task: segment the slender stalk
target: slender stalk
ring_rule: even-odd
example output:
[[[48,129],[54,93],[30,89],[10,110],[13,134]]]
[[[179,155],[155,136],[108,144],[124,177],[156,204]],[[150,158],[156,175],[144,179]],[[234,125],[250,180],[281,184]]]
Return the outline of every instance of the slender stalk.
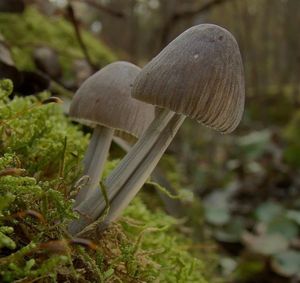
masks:
[[[76,198],[75,203],[75,207],[83,201],[88,198],[92,195],[94,190],[98,190],[97,187],[101,178],[104,167],[105,162],[107,158],[113,135],[113,129],[102,126],[97,126],[94,131],[89,148],[86,155],[86,159],[84,159],[86,169],[84,170],[85,174],[89,176],[89,180],[85,186],[80,190]]]
[[[88,171],[88,169],[90,165],[92,162],[95,150],[97,144],[97,140],[101,131],[101,126],[99,126],[94,129],[87,149],[83,160],[84,171],[83,172],[85,176]]]
[[[164,110],[159,113],[143,135],[138,142],[134,145],[130,151],[120,163],[112,172],[104,183],[105,187],[109,190],[108,195],[110,199],[116,194],[121,186],[126,182],[128,178],[139,165],[142,160],[143,160],[145,155],[149,152],[156,141],[167,124],[175,114],[173,111],[168,110]]]
[[[165,209],[168,213],[169,214],[177,218],[182,217],[183,214],[182,209],[182,204],[180,200],[171,198],[167,195],[159,190],[157,190],[157,193],[162,201],[164,205]],[[163,172],[159,169],[161,168],[156,167],[151,175],[153,180],[163,186],[170,194],[174,195],[177,193],[172,186],[169,181],[165,178]],[[131,148],[131,146],[121,138],[114,136],[113,141],[122,149],[127,153]]]
[[[143,160],[145,155],[149,152],[166,125],[175,114],[174,112],[168,110],[164,110],[158,114],[155,119],[151,124],[139,141],[135,144],[127,155],[123,159],[120,163],[112,172],[107,179],[104,184],[108,191],[108,197],[110,201],[112,199],[134,171],[139,165],[139,163]],[[105,202],[103,196],[99,201],[99,194],[101,195],[100,189],[96,191],[94,195],[77,207],[78,211],[82,212],[88,215],[92,218],[96,217],[97,218],[105,206]]]
[[[110,223],[120,216],[123,211],[129,204],[147,180],[161,158],[167,148],[173,139],[175,135],[184,121],[186,116],[176,114],[168,124],[151,150],[135,171],[120,190],[110,204],[110,209],[107,216],[100,226],[100,230],[105,229],[109,223]]]
[[[113,219],[115,219],[123,209],[123,208],[127,206],[131,200],[142,186],[149,176],[157,164],[164,152],[172,140],[186,116],[172,114],[175,116],[171,119],[157,138],[156,141],[148,153],[144,154],[139,165],[133,170],[132,169],[132,174],[128,177],[123,186],[119,188],[118,193],[114,199],[110,198],[111,204],[109,212],[104,222],[103,227],[107,224]],[[96,220],[99,216],[104,210],[105,206],[101,204],[92,212],[97,212],[97,216],[89,217],[89,214],[85,219],[81,218],[72,228],[75,229],[70,232],[75,234],[81,231],[85,227],[93,221],[91,220]],[[110,188],[105,186],[108,191]],[[129,152],[132,153],[132,150]]]
[[[104,185],[107,190],[109,200],[111,201],[139,165],[151,149],[168,123],[175,114],[175,113],[169,110],[163,110],[159,112],[154,120],[140,139],[132,148],[110,175],[104,183]],[[101,190],[98,189],[93,191],[93,193],[90,198],[82,202],[76,209],[83,217],[79,220],[73,222],[69,228],[71,233],[78,233],[82,227],[97,219],[106,206],[105,201],[101,193]]]
[[[115,136],[114,135],[113,140],[121,149],[127,153],[131,149],[131,145],[125,141],[121,138]]]

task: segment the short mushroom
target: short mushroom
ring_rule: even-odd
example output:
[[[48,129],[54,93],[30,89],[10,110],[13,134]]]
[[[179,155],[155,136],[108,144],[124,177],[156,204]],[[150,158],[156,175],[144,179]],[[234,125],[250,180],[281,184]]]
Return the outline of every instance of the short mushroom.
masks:
[[[126,62],[120,61],[108,65],[87,79],[81,86],[76,93],[72,101],[70,109],[70,115],[71,119],[94,128],[91,140],[84,158],[84,174],[89,175],[89,181],[79,192],[76,198],[75,206],[82,202],[85,198],[91,195],[93,191],[98,185],[108,153],[114,131],[117,130],[128,134],[135,137],[139,137],[144,131],[154,118],[154,107],[134,99],[130,96],[132,85],[134,80],[140,72],[140,68],[130,63]]]
[[[120,215],[121,211],[126,207],[145,182],[149,176],[185,119],[188,116],[206,126],[223,133],[230,133],[235,129],[241,120],[244,108],[244,80],[241,56],[236,40],[227,30],[218,26],[209,24],[202,24],[189,29],[172,41],[167,47],[145,66],[137,77],[133,86],[132,97],[162,108],[157,115],[147,130],[104,183],[111,201],[109,213],[102,225],[103,227]],[[94,218],[98,217],[106,205],[90,198],[81,207],[88,215]]]

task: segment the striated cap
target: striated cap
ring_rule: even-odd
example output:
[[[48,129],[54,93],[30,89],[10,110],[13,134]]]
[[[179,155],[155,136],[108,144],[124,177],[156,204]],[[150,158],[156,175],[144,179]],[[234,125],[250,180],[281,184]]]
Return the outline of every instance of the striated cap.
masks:
[[[152,121],[154,117],[154,107],[150,105],[137,100],[130,96],[133,82],[140,72],[140,68],[130,63],[120,61],[108,65],[87,79],[81,86],[76,93],[72,101],[70,108],[70,117],[74,120],[92,127],[100,125],[119,130],[136,137],[140,136]]]
[[[232,132],[237,126],[241,120],[244,108],[244,101],[245,93],[243,67],[240,53],[238,45],[232,34],[223,28],[210,24],[202,24],[188,29],[174,40],[143,68],[134,83],[132,95],[135,98],[154,105],[165,108],[190,117],[207,126],[224,133]]]

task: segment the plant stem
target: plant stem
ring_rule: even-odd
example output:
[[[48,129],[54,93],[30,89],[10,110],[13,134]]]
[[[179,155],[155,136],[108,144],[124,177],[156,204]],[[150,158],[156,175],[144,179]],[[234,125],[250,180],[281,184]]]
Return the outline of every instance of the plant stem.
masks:
[[[92,138],[84,160],[85,166],[84,174],[89,175],[89,180],[85,186],[80,190],[76,198],[75,203],[75,207],[81,204],[81,202],[90,197],[97,188],[99,184],[107,157],[111,143],[113,135],[114,130],[103,126],[97,126],[94,130]]]
[[[113,198],[127,181],[151,149],[168,123],[175,114],[175,113],[169,110],[163,110],[158,112],[157,116],[140,139],[112,172],[106,180],[105,179],[104,185],[107,191],[110,202]],[[85,226],[97,219],[106,206],[105,201],[99,189],[93,191],[93,193],[90,198],[81,203],[76,209],[85,219],[81,219],[73,222],[70,227],[72,233],[77,233]]]

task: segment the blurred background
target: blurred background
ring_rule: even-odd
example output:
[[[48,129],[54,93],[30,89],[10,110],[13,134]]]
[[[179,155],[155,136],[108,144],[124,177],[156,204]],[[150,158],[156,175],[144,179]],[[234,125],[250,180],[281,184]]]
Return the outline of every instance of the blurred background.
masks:
[[[212,264],[209,272],[213,282],[279,282],[300,282],[300,179],[299,175],[300,157],[300,39],[300,0],[95,0],[0,0],[0,77],[10,77],[20,95],[33,94],[48,88],[67,102],[82,82],[94,72],[114,60],[127,60],[142,66],[162,50],[169,42],[186,29],[194,25],[204,23],[214,23],[224,27],[233,33],[239,44],[245,68],[246,86],[246,109],[242,123],[232,135],[224,136],[213,132],[192,121],[186,121],[160,165],[165,184],[184,196],[180,214],[175,215],[187,223],[182,232],[195,239],[195,249],[200,251],[202,257]],[[116,147],[111,156],[119,156]],[[175,213],[171,203],[169,213]]]

